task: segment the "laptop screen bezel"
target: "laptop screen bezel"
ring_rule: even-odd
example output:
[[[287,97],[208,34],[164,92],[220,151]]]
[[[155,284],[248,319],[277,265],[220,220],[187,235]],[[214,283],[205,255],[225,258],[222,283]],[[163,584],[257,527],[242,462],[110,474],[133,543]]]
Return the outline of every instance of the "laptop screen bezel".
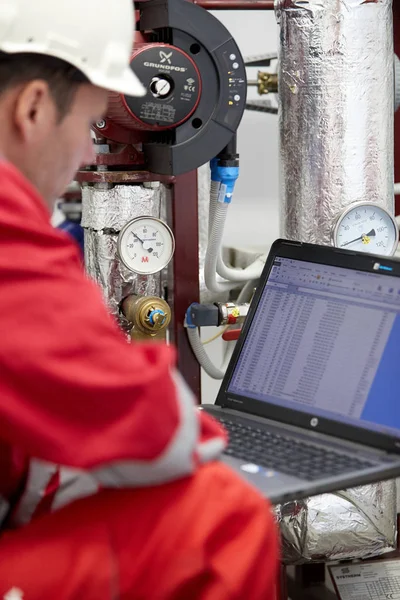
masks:
[[[219,406],[254,415],[306,429],[315,431],[394,453],[400,454],[400,439],[388,434],[381,433],[368,429],[351,425],[308,412],[279,406],[265,401],[261,401],[228,392],[229,385],[244,343],[258,306],[272,267],[277,258],[285,258],[373,273],[379,273],[382,277],[389,276],[400,277],[400,261],[390,258],[324,246],[289,241],[279,239],[272,246],[239,339],[237,343],[217,397],[215,404]],[[384,271],[377,270],[377,265],[383,265]]]

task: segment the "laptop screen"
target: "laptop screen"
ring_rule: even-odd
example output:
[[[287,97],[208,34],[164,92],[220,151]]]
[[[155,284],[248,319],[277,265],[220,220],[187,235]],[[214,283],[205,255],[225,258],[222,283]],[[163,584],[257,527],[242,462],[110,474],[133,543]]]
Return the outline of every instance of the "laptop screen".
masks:
[[[400,278],[376,273],[372,273],[284,258],[276,258],[232,374],[227,392],[328,418],[371,430],[400,437]]]

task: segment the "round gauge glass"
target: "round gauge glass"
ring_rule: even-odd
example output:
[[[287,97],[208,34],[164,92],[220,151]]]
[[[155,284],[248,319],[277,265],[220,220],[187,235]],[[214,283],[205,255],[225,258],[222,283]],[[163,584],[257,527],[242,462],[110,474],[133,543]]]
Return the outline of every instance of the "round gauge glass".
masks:
[[[335,246],[346,249],[387,256],[393,255],[397,248],[399,237],[399,233],[397,224],[393,216],[385,209],[381,206],[376,204],[363,202],[350,205],[340,216],[333,230],[333,242]]]
[[[159,272],[167,266],[173,257],[175,246],[175,242],[173,234],[170,228],[162,221],[153,217],[138,217],[129,222],[121,231],[118,238],[118,251],[119,257],[125,266],[131,271],[136,273],[149,275]]]

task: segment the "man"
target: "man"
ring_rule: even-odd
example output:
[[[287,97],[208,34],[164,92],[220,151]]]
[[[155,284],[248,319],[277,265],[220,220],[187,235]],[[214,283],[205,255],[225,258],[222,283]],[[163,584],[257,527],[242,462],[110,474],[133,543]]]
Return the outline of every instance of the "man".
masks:
[[[224,446],[225,435],[216,423],[196,411],[189,391],[175,370],[173,352],[163,345],[128,345],[104,306],[100,291],[83,274],[78,250],[67,236],[49,226],[50,208],[80,166],[94,162],[89,126],[106,112],[108,90],[134,95],[142,95],[143,88],[129,67],[134,25],[131,0],[0,0],[0,426],[0,510],[4,532],[0,538],[0,597],[7,600],[82,599],[145,599],[176,600],[273,599],[277,557],[277,537],[268,505],[255,491],[216,461]]]

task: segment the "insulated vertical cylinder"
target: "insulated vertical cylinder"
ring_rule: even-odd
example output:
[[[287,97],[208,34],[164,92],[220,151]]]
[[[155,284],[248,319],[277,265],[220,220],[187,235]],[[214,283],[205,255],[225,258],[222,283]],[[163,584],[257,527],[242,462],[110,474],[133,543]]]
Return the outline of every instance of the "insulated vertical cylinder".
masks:
[[[169,191],[163,184],[154,184],[158,187],[146,188],[141,185],[117,185],[110,189],[105,189],[100,185],[85,186],[82,191],[82,225],[85,230],[85,264],[88,274],[101,286],[106,300],[112,313],[119,319],[121,326],[127,330],[131,328],[120,311],[120,302],[130,294],[137,294],[143,296],[160,296],[162,291],[162,280],[161,273],[146,275],[141,275],[128,270],[119,258],[117,248],[119,231],[132,219],[141,216],[151,216],[159,218],[163,216],[166,205],[169,201]]]
[[[394,212],[393,171],[394,89],[392,0],[276,0],[276,11],[280,29],[279,97],[280,101],[281,203],[281,232],[284,237],[296,240],[330,245],[332,225],[344,208],[355,202],[375,202]]]

